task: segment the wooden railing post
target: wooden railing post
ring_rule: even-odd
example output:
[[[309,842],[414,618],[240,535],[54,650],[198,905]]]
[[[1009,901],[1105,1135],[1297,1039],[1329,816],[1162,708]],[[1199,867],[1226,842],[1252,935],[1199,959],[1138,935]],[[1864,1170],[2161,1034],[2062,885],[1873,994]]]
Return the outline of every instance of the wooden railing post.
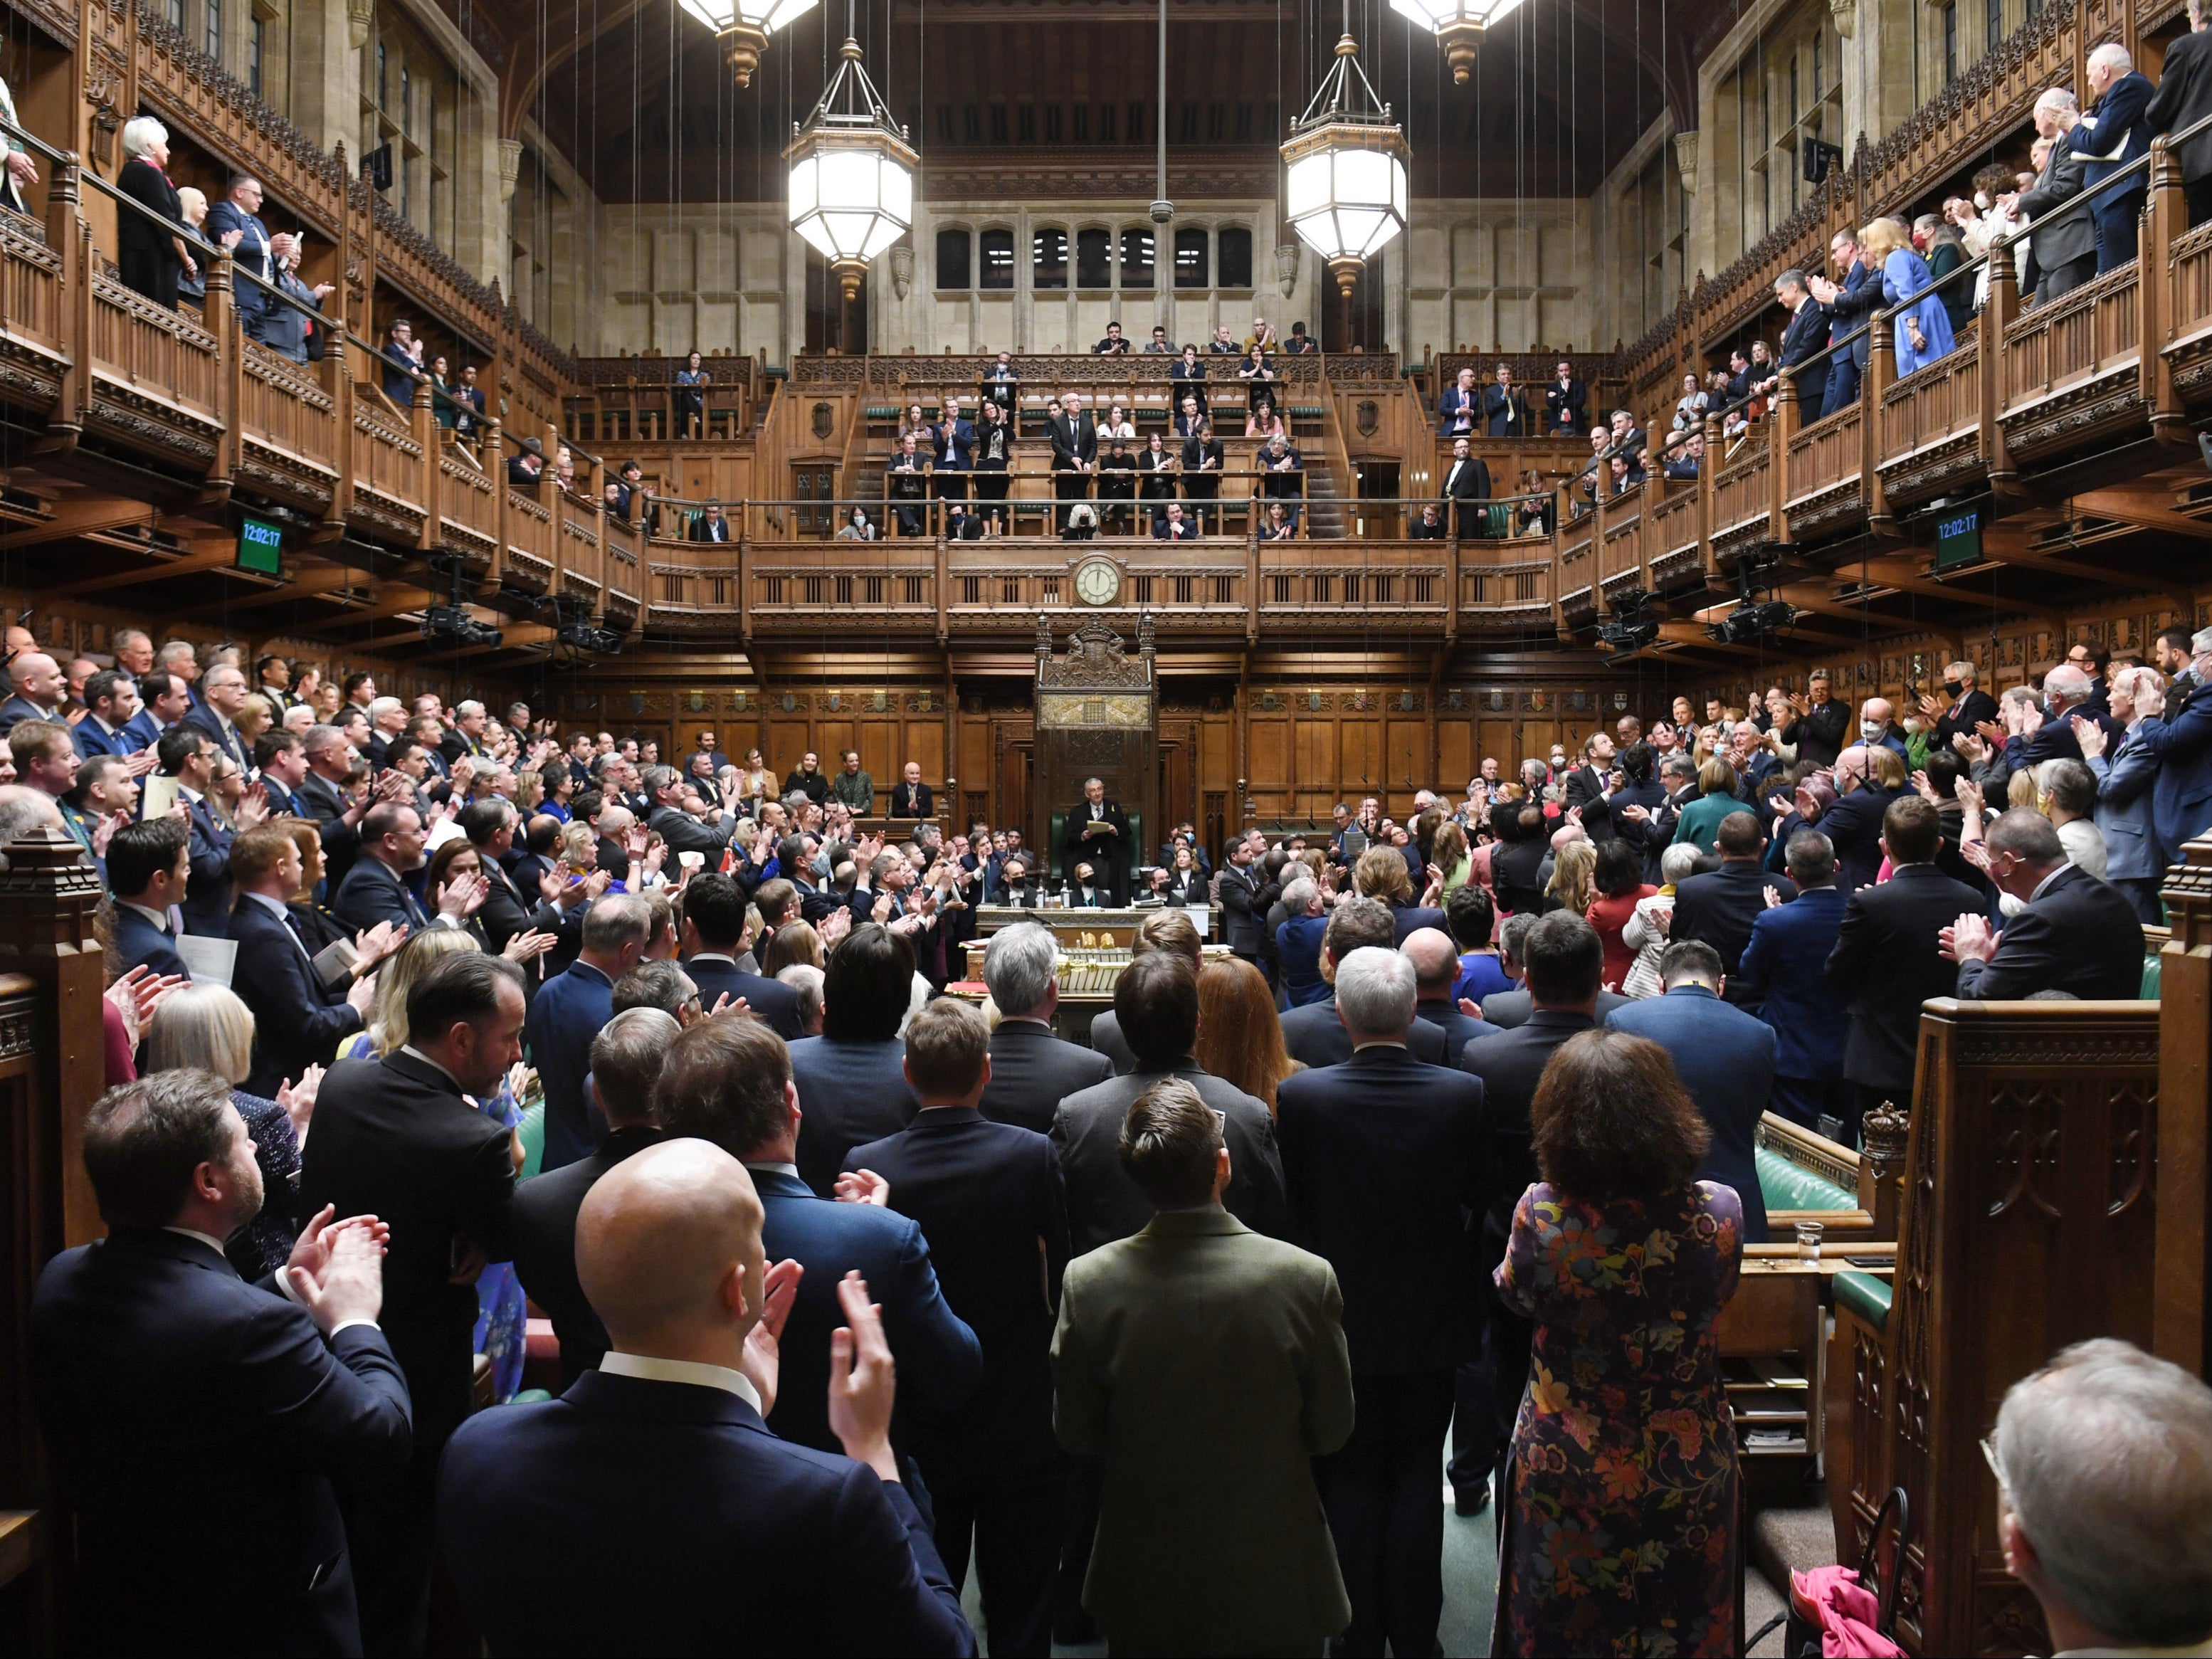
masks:
[[[1769,414],[1769,461],[1770,520],[1768,540],[1781,544],[1791,540],[1788,514],[1790,445],[1800,428],[1800,407],[1794,378],[1785,371],[1779,371]]]
[[[73,448],[82,428],[82,411],[90,399],[90,309],[93,259],[89,227],[79,216],[81,179],[77,165],[57,166],[49,186],[46,222],[48,241],[61,258],[61,334],[69,364],[62,375],[59,396],[47,423],[47,441],[58,447]]]
[[[750,586],[751,556],[750,535],[750,501],[739,501],[739,531],[736,546],[737,572],[737,603],[738,633],[742,646],[750,653],[753,636],[751,596]],[[941,638],[945,631],[945,610],[946,599],[944,582],[940,579],[937,592],[938,629]]]
[[[934,543],[933,576],[937,643],[942,647],[949,638],[947,604],[950,574],[949,550],[941,524]]]
[[[2212,1229],[2206,1221],[2212,1205],[2212,839],[2199,839],[2183,848],[2184,863],[2169,869],[2162,893],[2171,933],[2160,958],[2160,1059],[2157,1104],[2156,1228],[2154,1259],[2153,1346],[2156,1353],[2201,1375],[2212,1373],[2212,1324],[2206,1320],[2205,1291],[2212,1281]]]
[[[439,501],[440,481],[439,463],[440,428],[436,423],[431,386],[427,377],[415,383],[411,410],[411,433],[418,447],[418,498],[424,508],[422,528],[417,541],[417,550],[430,551],[441,545]]]
[[[2138,235],[2139,388],[2154,437],[2176,447],[2194,447],[2197,439],[2175,388],[2166,347],[2172,343],[2179,307],[2179,276],[2170,250],[2190,225],[2180,172],[2169,141],[2163,136],[2154,141],[2150,155],[2150,184]]]
[[[211,495],[218,490],[226,497],[234,477],[241,446],[239,425],[242,410],[245,334],[234,296],[235,264],[228,251],[218,251],[209,258],[203,315],[206,328],[216,341],[215,413],[222,430],[216,446],[216,458],[207,480]]]
[[[2006,402],[2006,357],[2003,343],[2019,309],[2016,264],[2010,247],[1994,251],[1990,258],[1988,293],[1980,319],[1978,345],[1981,356],[1981,394],[1978,417],[1981,452],[1992,491],[2000,495],[2010,495],[2017,478],[1999,421]]]
[[[1878,467],[1881,449],[1882,414],[1886,392],[1895,378],[1893,320],[1879,315],[1872,319],[1869,345],[1869,361],[1862,381],[1863,497],[1866,503],[1870,528],[1878,534],[1889,535],[1893,527]]]
[[[1259,635],[1260,589],[1262,577],[1259,537],[1255,528],[1248,535],[1246,545],[1247,592],[1246,611],[1246,631],[1248,646],[1256,644]],[[1448,635],[1454,625],[1448,620]]]
[[[1718,570],[1711,537],[1714,524],[1715,476],[1723,461],[1723,425],[1718,412],[1709,406],[1705,417],[1705,441],[1697,486],[1699,501],[1699,541],[1702,565],[1708,576]]]
[[[1456,643],[1463,600],[1460,547],[1455,534],[1448,532],[1444,546],[1447,602],[1445,622],[1446,643],[1449,646]]]

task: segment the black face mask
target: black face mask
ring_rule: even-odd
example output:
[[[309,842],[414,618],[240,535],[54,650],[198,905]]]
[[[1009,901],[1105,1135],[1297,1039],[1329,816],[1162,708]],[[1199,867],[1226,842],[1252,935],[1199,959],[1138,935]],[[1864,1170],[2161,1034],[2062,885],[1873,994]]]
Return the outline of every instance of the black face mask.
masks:
[[[1962,683],[1954,679],[1947,678],[1943,683],[1946,695],[1954,700],[1958,699],[1962,694],[1964,688]]]

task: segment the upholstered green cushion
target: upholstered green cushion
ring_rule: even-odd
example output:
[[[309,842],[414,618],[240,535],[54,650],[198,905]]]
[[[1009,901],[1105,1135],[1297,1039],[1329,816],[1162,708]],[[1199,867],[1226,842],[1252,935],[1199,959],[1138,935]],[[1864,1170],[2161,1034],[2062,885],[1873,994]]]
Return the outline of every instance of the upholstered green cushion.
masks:
[[[545,1138],[544,1104],[541,1102],[525,1109],[518,1132],[525,1154],[525,1161],[519,1178],[526,1179],[540,1173]]]
[[[1839,1310],[1846,1308],[1878,1332],[1885,1328],[1892,1302],[1892,1282],[1857,1270],[1845,1269],[1834,1273],[1832,1279],[1835,1304]]]
[[[2145,957],[2140,992],[2141,1000],[2156,1000],[2160,999],[2161,975],[2161,955],[2154,952],[2147,954]]]
[[[1764,1145],[1756,1148],[1756,1167],[1766,1210],[1853,1210],[1858,1206],[1856,1194],[1794,1163]]]

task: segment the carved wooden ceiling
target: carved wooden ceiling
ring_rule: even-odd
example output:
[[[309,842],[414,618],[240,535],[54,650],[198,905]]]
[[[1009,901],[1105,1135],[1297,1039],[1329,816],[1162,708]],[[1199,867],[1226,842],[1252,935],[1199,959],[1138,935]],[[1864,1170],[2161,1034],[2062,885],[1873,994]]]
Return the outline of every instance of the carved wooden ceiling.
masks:
[[[818,93],[845,27],[845,8],[827,0],[774,40],[750,88],[738,89],[706,31],[671,0],[543,0],[543,4],[441,0],[501,71],[503,131],[515,132],[526,114],[559,143],[605,202],[773,200],[782,192],[781,148]],[[1150,198],[1157,100],[1158,8],[1146,0],[868,0],[857,15],[869,70],[896,113],[912,125],[924,161],[923,192],[937,199],[1070,193]],[[1541,196],[1591,191],[1662,108],[1662,72],[1681,126],[1693,125],[1695,64],[1735,21],[1741,0],[1525,0],[1488,41],[1469,85],[1454,85],[1434,40],[1376,0],[1363,0],[1352,13],[1367,74],[1410,129],[1417,195]],[[1167,116],[1170,192],[1185,196],[1272,191],[1276,145],[1308,95],[1342,26],[1340,8],[1321,0],[1175,0],[1170,9]]]

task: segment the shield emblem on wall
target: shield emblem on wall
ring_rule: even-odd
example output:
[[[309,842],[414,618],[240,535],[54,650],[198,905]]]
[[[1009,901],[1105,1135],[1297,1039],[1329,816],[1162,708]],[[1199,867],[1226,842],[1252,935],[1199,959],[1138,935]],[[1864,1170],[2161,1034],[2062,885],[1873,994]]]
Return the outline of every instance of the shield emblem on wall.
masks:
[[[1363,438],[1372,437],[1379,428],[1379,404],[1373,399],[1364,399],[1358,404],[1355,412],[1355,424],[1357,431]]]
[[[811,410],[811,429],[817,439],[828,439],[834,428],[834,408],[828,401],[818,401],[813,404]]]

